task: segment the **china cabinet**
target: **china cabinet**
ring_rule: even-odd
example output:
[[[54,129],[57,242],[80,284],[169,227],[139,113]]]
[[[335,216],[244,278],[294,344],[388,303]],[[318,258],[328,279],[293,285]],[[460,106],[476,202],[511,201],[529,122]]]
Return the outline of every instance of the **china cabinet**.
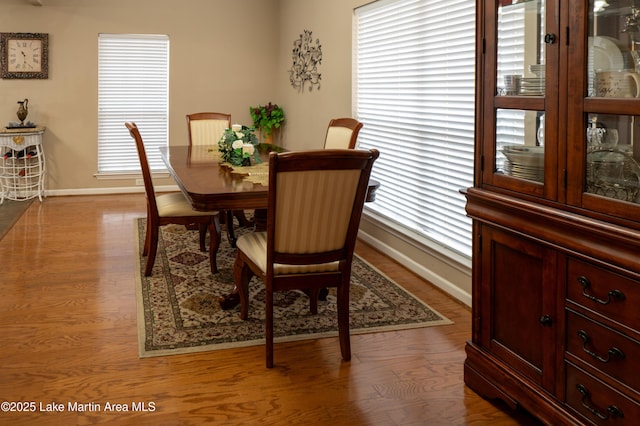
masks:
[[[41,202],[44,195],[45,161],[44,151],[42,147],[42,136],[45,130],[41,127],[29,129],[8,129],[0,130],[0,203],[7,199],[20,201],[38,197]]]
[[[473,331],[466,348],[465,384],[486,398],[500,398],[514,407],[522,407],[548,424],[635,424],[640,418],[640,216],[640,0],[477,0],[476,162],[474,187],[465,190],[467,214],[473,219]]]

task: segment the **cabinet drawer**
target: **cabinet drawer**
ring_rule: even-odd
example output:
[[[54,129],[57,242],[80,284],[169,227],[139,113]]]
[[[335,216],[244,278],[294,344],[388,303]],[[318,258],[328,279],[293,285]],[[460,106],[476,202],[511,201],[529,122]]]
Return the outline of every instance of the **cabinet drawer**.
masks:
[[[640,405],[636,402],[588,374],[571,363],[567,363],[567,382],[565,402],[591,424],[622,425],[636,425],[640,415]]]
[[[639,343],[614,330],[599,324],[575,312],[567,310],[567,352],[591,365],[598,370],[603,372],[635,389],[640,389],[640,347]]]
[[[640,305],[640,282],[576,259],[569,258],[567,273],[567,298],[576,303],[629,327],[634,328],[637,332],[640,322],[640,310],[636,307]]]
[[[42,139],[40,133],[36,133],[32,134],[6,134],[0,135],[0,147],[7,147],[19,151],[31,146],[40,144]]]

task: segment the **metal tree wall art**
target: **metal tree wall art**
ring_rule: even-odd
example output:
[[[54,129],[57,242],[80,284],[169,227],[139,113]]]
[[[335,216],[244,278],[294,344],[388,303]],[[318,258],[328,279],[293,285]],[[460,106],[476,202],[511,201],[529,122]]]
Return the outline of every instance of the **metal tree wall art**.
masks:
[[[313,42],[312,36],[312,32],[304,29],[304,33],[299,36],[301,37],[293,42],[292,59],[293,63],[289,71],[291,86],[303,92],[308,84],[308,90],[312,91],[315,85],[319,91],[320,87],[321,73],[317,70],[322,61],[322,49],[318,38]]]

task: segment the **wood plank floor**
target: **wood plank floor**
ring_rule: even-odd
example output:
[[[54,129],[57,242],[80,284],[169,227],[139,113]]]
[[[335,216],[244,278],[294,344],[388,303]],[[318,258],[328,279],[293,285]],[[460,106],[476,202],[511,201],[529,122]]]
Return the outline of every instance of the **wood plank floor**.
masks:
[[[537,425],[526,413],[512,411],[504,405],[483,400],[463,384],[464,343],[470,336],[470,310],[370,247],[359,243],[357,252],[403,286],[456,323],[452,325],[351,337],[353,358],[349,363],[342,362],[337,338],[275,345],[276,368],[265,369],[263,346],[196,354],[138,359],[135,304],[134,218],[145,215],[144,195],[128,195],[53,197],[33,204],[0,242],[0,325],[2,329],[0,353],[0,401],[35,402],[38,410],[63,404],[63,412],[0,412],[0,424],[49,425],[128,424],[179,425],[215,424],[398,425]],[[129,412],[107,411],[107,404],[124,404]],[[84,404],[85,412],[68,410],[73,403]],[[131,403],[144,405],[149,411],[131,411]]]

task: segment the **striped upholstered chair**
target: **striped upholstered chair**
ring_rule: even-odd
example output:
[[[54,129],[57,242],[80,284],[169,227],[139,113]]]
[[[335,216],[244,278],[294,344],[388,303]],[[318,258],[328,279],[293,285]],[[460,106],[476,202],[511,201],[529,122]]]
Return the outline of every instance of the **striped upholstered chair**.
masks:
[[[324,147],[326,149],[354,149],[356,145],[358,134],[363,125],[362,123],[355,119],[351,118],[337,118],[331,120],[327,129]]]
[[[231,115],[226,113],[206,112],[187,114],[186,116],[189,140],[189,145],[211,145],[216,146],[226,129],[231,128]]]
[[[249,306],[248,285],[251,277],[255,275],[261,278],[266,288],[266,364],[268,368],[273,367],[273,331],[274,291],[303,290],[310,295],[310,308],[312,313],[317,313],[318,291],[325,287],[337,287],[338,320],[341,351],[343,360],[350,361],[349,314],[349,295],[351,268],[354,249],[371,169],[379,154],[377,150],[354,150],[342,149],[281,153],[271,153],[269,160],[269,190],[267,216],[267,231],[250,233],[238,238],[234,277],[241,304],[240,315],[242,319],[247,319]]]
[[[189,140],[189,145],[210,145],[216,147],[225,130],[231,128],[231,114],[212,112],[201,112],[186,115]],[[227,224],[227,228],[229,239],[232,245],[235,246],[235,233],[233,227],[233,220],[234,214],[241,226],[247,226],[251,225],[245,216],[243,211],[229,211],[222,211],[222,222]]]

